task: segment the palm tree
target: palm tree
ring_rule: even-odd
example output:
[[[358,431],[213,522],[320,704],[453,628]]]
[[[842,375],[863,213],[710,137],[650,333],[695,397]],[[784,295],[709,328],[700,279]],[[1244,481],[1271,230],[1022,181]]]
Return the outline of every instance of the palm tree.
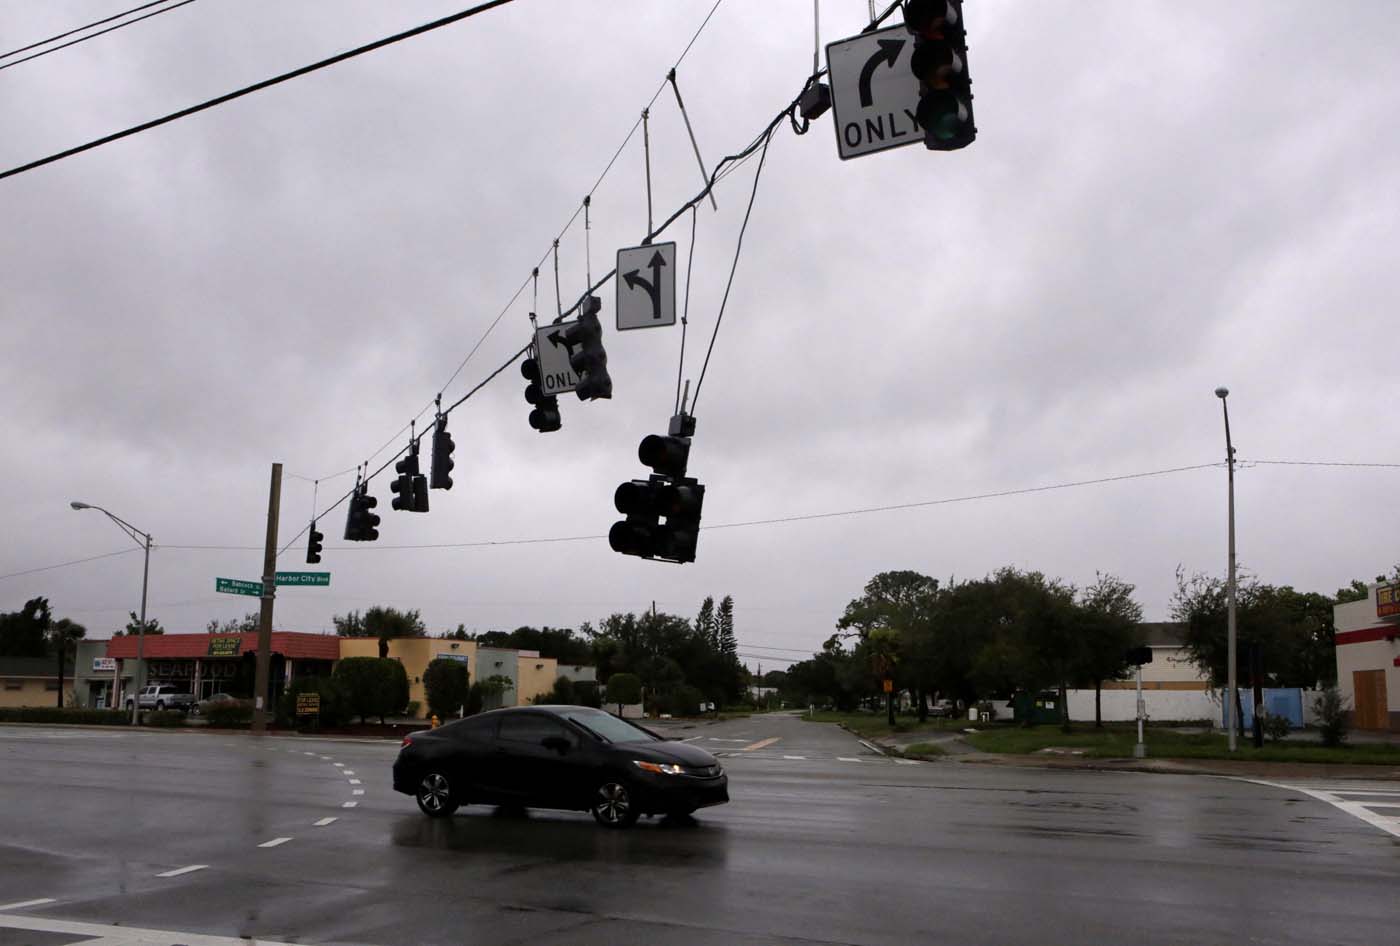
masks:
[[[63,708],[64,667],[65,661],[71,652],[75,652],[77,641],[85,637],[86,631],[85,627],[67,618],[63,618],[51,624],[48,630],[49,646],[57,656],[58,668],[58,684],[57,707]]]

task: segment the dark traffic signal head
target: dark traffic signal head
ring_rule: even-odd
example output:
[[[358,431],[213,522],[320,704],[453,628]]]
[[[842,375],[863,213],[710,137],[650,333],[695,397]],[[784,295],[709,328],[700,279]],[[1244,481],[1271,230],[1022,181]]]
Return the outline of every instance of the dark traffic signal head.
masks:
[[[962,14],[962,0],[905,0],[903,11],[906,29],[914,35],[914,49],[910,60],[911,70],[920,83],[920,100],[916,110],[916,119],[925,132],[925,146],[932,150],[955,150],[968,146],[976,137],[968,70],[965,27]]]
[[[455,465],[451,455],[456,447],[447,427],[447,415],[439,415],[435,424],[431,460],[430,486],[434,489],[450,489],[453,483],[450,473]]]
[[[391,502],[391,507],[395,510],[404,510],[413,511],[414,503],[414,480],[418,473],[418,457],[416,444],[411,444],[409,453],[395,464],[395,470],[398,475],[391,484],[390,489],[395,495]]]
[[[675,479],[685,477],[690,447],[690,439],[683,437],[656,435],[649,435],[642,440],[638,449],[639,460],[660,475]]]
[[[323,534],[316,529],[316,521],[312,519],[310,529],[307,554],[306,559],[306,564],[316,564],[321,562],[322,543],[324,538]]]
[[[660,494],[661,508],[665,521],[658,556],[680,563],[694,562],[705,488],[694,479],[683,479],[678,482],[667,486]]]
[[[377,498],[367,493],[368,483],[363,483],[351,494],[344,538],[349,541],[376,541],[379,536],[377,527],[380,522],[380,517],[371,511],[377,506]]]
[[[654,557],[657,538],[660,501],[659,491],[665,488],[665,483],[654,480],[634,480],[621,484],[615,492],[615,508],[627,517],[625,521],[614,523],[609,532],[609,544],[613,550],[622,554],[650,558]]]
[[[571,349],[570,366],[579,379],[575,392],[581,400],[589,400],[612,397],[612,382],[607,370],[607,354],[602,342],[602,329],[598,314],[601,309],[601,301],[598,296],[588,295],[580,306],[579,319],[562,333],[563,342]]]
[[[543,395],[540,386],[540,372],[538,362],[534,357],[528,357],[521,364],[521,374],[529,382],[525,391],[525,400],[535,408],[529,413],[529,422],[532,428],[539,432],[552,432],[561,429],[562,423],[558,408],[557,397]]]

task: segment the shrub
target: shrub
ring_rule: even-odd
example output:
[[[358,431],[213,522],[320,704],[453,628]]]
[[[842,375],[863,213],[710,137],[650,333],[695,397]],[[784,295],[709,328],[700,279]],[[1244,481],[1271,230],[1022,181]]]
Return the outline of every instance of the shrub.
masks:
[[[1346,700],[1335,686],[1329,686],[1321,691],[1313,701],[1313,707],[1318,719],[1318,727],[1324,747],[1341,747],[1346,741],[1348,725],[1347,715],[1349,708]]]
[[[404,710],[404,715],[415,719],[419,716],[422,706],[421,702],[416,700],[410,700],[407,704]]]
[[[441,718],[455,717],[467,702],[471,687],[467,665],[461,661],[438,658],[429,663],[422,677],[430,713]]]
[[[602,700],[599,685],[594,681],[577,681],[572,684],[573,702],[577,705],[593,708],[602,708]]]
[[[97,725],[125,725],[130,722],[131,713],[122,710],[70,708],[34,707],[0,708],[0,722],[16,722]]]
[[[485,689],[479,681],[470,685],[466,702],[465,715],[470,716],[481,712],[485,702],[486,694]]]
[[[629,673],[618,673],[611,676],[607,684],[607,703],[611,705],[635,704],[641,701],[641,681],[636,675]]]
[[[253,711],[253,704],[251,700],[239,700],[231,702],[212,704],[207,710],[203,711],[203,718],[207,720],[208,726],[216,728],[236,728],[248,726],[251,722]]]
[[[167,728],[184,726],[185,717],[183,712],[171,710],[158,710],[144,713],[144,721],[146,725],[157,727]]]
[[[400,662],[388,658],[350,657],[341,659],[336,665],[332,679],[344,694],[349,714],[359,717],[362,723],[370,716],[379,717],[382,724],[384,717],[401,713],[408,701],[408,679]]]
[[[340,727],[349,721],[350,715],[345,695],[331,677],[302,677],[293,681],[284,692],[278,705],[278,721],[283,725],[295,725],[299,722],[296,713],[297,697],[303,693],[317,693],[320,697],[320,712],[317,720],[320,727]],[[246,716],[242,717],[242,722],[251,718],[251,704],[249,704]]]
[[[1262,730],[1273,742],[1278,743],[1288,736],[1291,729],[1291,725],[1287,717],[1276,714],[1264,714],[1261,719]]]
[[[693,686],[683,684],[675,688],[660,701],[660,707],[665,711],[677,716],[695,716],[699,711],[699,707],[703,699],[703,694]]]

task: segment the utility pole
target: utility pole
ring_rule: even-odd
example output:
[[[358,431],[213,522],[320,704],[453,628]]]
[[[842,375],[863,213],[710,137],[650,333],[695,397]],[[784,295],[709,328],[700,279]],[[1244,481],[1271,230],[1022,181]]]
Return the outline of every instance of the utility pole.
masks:
[[[1136,688],[1137,692],[1136,707],[1137,735],[1137,742],[1134,748],[1134,758],[1145,758],[1144,728],[1145,706],[1142,690],[1142,677],[1141,664],[1137,664],[1136,669]]]
[[[1228,669],[1227,710],[1228,748],[1231,753],[1237,751],[1237,732],[1240,723],[1238,715],[1237,657],[1236,562],[1234,491],[1234,459],[1235,453],[1231,440],[1226,399],[1229,393],[1228,388],[1222,386],[1215,389],[1215,395],[1222,400],[1227,448],[1228,490],[1228,542],[1227,635]]]
[[[263,587],[261,599],[255,679],[254,704],[252,731],[258,735],[265,733],[267,727],[270,684],[270,652],[275,589],[275,577],[282,463],[272,463],[263,569]]]

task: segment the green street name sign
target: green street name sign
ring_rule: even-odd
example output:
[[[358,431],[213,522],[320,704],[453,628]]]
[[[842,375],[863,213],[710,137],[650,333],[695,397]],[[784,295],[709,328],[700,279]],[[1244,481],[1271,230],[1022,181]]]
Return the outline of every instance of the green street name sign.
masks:
[[[275,573],[275,584],[281,586],[329,586],[331,576],[329,572],[284,572],[280,571]]]
[[[260,597],[262,593],[262,583],[257,581],[250,581],[222,578],[216,578],[216,592]]]

